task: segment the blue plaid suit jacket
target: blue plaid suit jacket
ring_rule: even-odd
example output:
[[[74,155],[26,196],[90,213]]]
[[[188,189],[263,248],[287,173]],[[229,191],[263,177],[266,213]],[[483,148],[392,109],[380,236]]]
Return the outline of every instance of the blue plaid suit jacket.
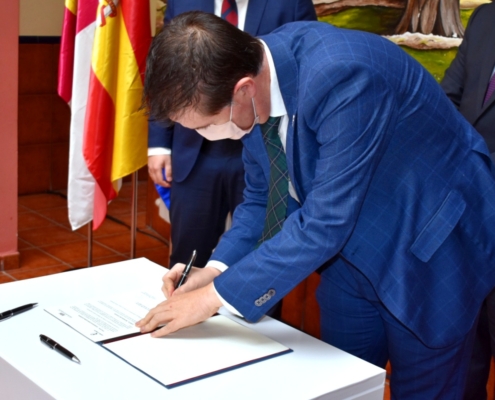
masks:
[[[457,111],[428,72],[395,45],[375,35],[338,29],[325,23],[292,23],[263,38],[272,53],[281,89],[290,120],[287,136],[287,158],[290,177],[301,203],[301,208],[289,215],[281,232],[255,250],[264,222],[269,176],[268,158],[258,127],[243,139],[246,179],[245,202],[235,211],[233,226],[222,238],[211,258],[231,266],[215,280],[215,286],[222,297],[240,311],[248,320],[255,321],[308,275],[334,256],[343,258],[357,268],[370,280],[380,299],[391,312],[429,346],[442,347],[459,340],[473,324],[482,300],[495,284],[495,190],[494,171],[484,141]],[[272,289],[274,296],[263,304],[255,301]]]

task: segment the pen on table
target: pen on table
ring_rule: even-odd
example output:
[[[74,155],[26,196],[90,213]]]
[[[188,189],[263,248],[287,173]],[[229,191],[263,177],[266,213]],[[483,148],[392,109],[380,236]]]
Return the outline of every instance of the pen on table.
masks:
[[[42,334],[40,334],[40,339],[41,341],[52,349],[55,350],[61,354],[75,362],[79,363],[80,365],[80,361],[75,355],[52,339]]]
[[[176,287],[176,289],[180,287],[183,283],[184,284],[191,269],[194,262],[196,258],[196,250],[193,250],[190,261],[188,263],[185,267],[182,274],[180,279]]]
[[[0,321],[3,320],[7,319],[13,316],[29,310],[35,307],[38,303],[31,303],[9,310],[5,311],[1,313],[0,314]]]

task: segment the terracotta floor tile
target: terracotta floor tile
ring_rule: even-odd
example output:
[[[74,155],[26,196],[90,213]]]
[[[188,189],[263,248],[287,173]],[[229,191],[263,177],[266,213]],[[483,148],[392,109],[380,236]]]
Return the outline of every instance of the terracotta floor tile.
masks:
[[[150,236],[140,232],[137,232],[136,241],[136,249],[139,250],[143,250],[157,248],[161,248],[165,247],[168,248],[168,244],[167,244],[162,241],[157,237]]]
[[[45,253],[36,248],[20,250],[20,269],[29,269],[45,267],[56,265],[61,263],[60,260],[56,259]]]
[[[57,244],[77,241],[83,239],[83,236],[77,233],[71,231],[68,229],[54,225],[41,229],[35,229],[20,231],[19,233],[19,237],[27,242],[40,247],[49,245],[53,244]]]
[[[63,197],[53,194],[38,194],[34,195],[19,196],[18,200],[19,204],[32,210],[39,210],[49,208],[61,207],[67,205],[67,201]]]
[[[124,254],[129,254],[131,245],[130,240],[130,232],[127,233],[116,235],[102,237],[96,239],[96,242],[104,245],[110,248],[119,253]]]
[[[42,228],[50,226],[53,226],[53,223],[49,220],[31,211],[24,213],[18,215],[18,231],[29,229]]]
[[[118,255],[114,255],[112,256],[101,257],[95,258],[93,256],[92,265],[93,266],[99,266],[123,261],[130,259],[129,258],[124,256]],[[70,264],[75,268],[84,268],[88,266],[88,264],[87,257],[85,260],[77,262]]]
[[[87,260],[88,250],[88,244],[86,240],[43,247],[43,250],[66,263],[73,265]],[[113,251],[101,246],[96,243],[93,243],[93,259],[116,255]]]
[[[131,236],[129,231],[128,233],[119,235],[97,238],[96,241],[115,250],[117,252],[124,254],[130,254],[131,248]],[[159,248],[167,246],[159,240],[139,232],[137,232],[136,239],[136,250],[142,250],[155,248]]]
[[[391,398],[390,388],[389,381],[387,378],[385,384],[384,396],[384,400],[390,400]]]
[[[20,280],[32,278],[49,275],[66,271],[72,269],[66,265],[59,264],[61,265],[57,265],[48,267],[31,269],[24,269],[10,270],[8,274],[15,278],[15,279]]]
[[[62,206],[64,207],[60,207],[38,210],[37,213],[40,214],[46,218],[51,220],[70,229],[71,227],[68,216],[68,210],[67,205]]]
[[[117,198],[110,203],[108,207],[107,213],[110,215],[114,216],[118,216],[127,214],[131,215],[131,202],[126,199],[123,200],[119,198]]]
[[[0,272],[0,284],[5,283],[16,281],[14,279],[6,275],[2,272]]]
[[[166,245],[161,248],[159,248],[140,250],[136,250],[136,258],[144,257],[162,266],[167,267],[169,266],[169,249]]]
[[[128,183],[123,184],[119,192],[119,198],[131,198],[132,189],[132,185],[130,182]],[[142,182],[138,182],[138,197],[141,196],[145,196],[147,192],[147,181],[140,181]]]
[[[19,238],[18,239],[18,251],[21,251],[25,249],[32,248],[33,248],[33,245]]]
[[[97,266],[109,264],[124,261],[129,259],[129,258],[121,256],[116,255],[116,256],[105,257],[99,258],[94,259],[92,264],[93,266]]]
[[[115,235],[119,234],[123,234],[129,232],[129,228],[126,226],[113,221],[107,217],[100,227],[95,231],[93,231],[93,239],[102,237]],[[77,232],[87,237],[88,233],[87,226],[81,228]]]
[[[146,213],[144,212],[138,212],[137,219],[137,226],[140,230],[141,229],[145,228],[147,226],[146,221]],[[123,215],[116,215],[115,217],[119,220],[126,224],[126,225],[130,227],[131,225],[131,214],[125,214],[127,215],[121,214]]]
[[[23,213],[30,212],[32,211],[28,208],[23,206],[24,205],[18,204],[18,213],[19,215]]]

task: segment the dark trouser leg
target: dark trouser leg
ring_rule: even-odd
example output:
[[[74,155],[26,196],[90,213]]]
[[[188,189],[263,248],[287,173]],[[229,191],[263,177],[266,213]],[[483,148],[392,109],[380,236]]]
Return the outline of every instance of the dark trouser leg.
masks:
[[[464,399],[467,400],[486,400],[487,396],[486,387],[487,381],[489,374],[491,355],[489,325],[488,320],[487,305],[485,300],[482,306],[476,331],[475,339],[467,377]]]
[[[392,399],[446,399],[451,400],[462,399],[468,367],[476,330],[475,325],[462,340],[448,347],[442,348],[430,348],[418,339],[416,335],[395,318],[378,299],[369,281],[353,267],[340,260],[323,272],[317,295],[320,306],[322,322],[322,339],[329,343],[376,365],[384,367],[389,357],[391,364],[391,387]]]
[[[189,176],[182,182],[173,182],[171,192],[171,207],[170,212],[171,226],[172,252],[170,260],[170,267],[177,263],[186,263],[189,259],[193,250],[197,249],[197,258],[194,266],[204,267],[224,230],[226,217],[234,199],[239,199],[239,195],[235,196],[230,193],[242,193],[244,183],[243,178],[243,168],[241,156],[242,143],[209,142],[205,143]]]

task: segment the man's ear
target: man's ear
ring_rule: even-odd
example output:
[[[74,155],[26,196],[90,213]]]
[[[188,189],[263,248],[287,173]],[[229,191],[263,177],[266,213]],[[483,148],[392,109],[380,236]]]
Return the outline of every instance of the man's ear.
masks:
[[[254,80],[250,77],[245,77],[240,79],[234,87],[233,96],[234,101],[240,102],[244,102],[248,99],[251,103],[251,99],[255,97],[256,93],[256,84]]]

